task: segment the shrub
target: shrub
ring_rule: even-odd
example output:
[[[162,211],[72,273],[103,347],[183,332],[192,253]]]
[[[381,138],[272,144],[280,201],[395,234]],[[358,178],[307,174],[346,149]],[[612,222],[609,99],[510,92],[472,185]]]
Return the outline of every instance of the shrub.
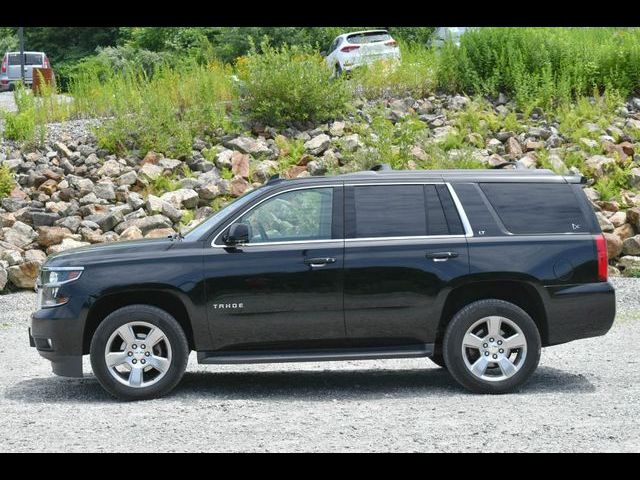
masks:
[[[10,193],[14,187],[15,183],[13,175],[11,171],[8,166],[4,164],[0,164],[0,199],[7,197]]]
[[[255,119],[277,125],[311,121],[323,121],[340,116],[345,113],[350,95],[346,82],[341,78],[332,80],[330,70],[321,56],[307,47],[287,46],[276,48],[263,43],[261,47],[263,53],[259,54],[254,49],[249,55],[238,60],[237,67],[239,78],[243,81],[244,95],[242,102],[243,108],[249,116]]]

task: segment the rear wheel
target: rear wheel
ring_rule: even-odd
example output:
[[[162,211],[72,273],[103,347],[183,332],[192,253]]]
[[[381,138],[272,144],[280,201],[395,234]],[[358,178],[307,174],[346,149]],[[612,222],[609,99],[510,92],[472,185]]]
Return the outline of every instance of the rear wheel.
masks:
[[[447,328],[443,343],[444,360],[452,376],[464,387],[476,393],[505,393],[516,389],[526,381],[537,367],[540,358],[541,342],[537,326],[531,317],[518,306],[502,300],[490,299],[475,302],[465,307],[455,315]]]
[[[176,320],[165,311],[149,305],[131,305],[117,310],[107,316],[97,329],[91,342],[90,355],[93,370],[100,383],[109,393],[123,400],[137,400],[153,398],[167,394],[180,382],[186,368],[189,351],[188,345],[184,332]]]

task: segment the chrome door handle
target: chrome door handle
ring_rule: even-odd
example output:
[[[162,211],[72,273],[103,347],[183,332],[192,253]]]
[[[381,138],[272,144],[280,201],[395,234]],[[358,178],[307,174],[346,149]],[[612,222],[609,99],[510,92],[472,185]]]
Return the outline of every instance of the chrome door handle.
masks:
[[[456,252],[431,252],[426,254],[426,258],[432,259],[435,262],[443,262],[449,260],[447,259],[458,257],[459,254]]]
[[[305,258],[304,263],[312,267],[321,267],[327,265],[327,264],[331,264],[336,262],[336,258],[325,257],[321,257],[323,258],[312,258],[306,259]]]

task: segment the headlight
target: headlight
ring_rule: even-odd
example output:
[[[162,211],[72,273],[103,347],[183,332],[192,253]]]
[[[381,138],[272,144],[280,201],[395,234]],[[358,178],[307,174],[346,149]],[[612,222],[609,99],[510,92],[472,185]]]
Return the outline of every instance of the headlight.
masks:
[[[70,298],[58,294],[61,286],[74,281],[80,277],[84,269],[83,267],[43,267],[40,276],[37,287],[38,293],[38,309],[66,304]]]

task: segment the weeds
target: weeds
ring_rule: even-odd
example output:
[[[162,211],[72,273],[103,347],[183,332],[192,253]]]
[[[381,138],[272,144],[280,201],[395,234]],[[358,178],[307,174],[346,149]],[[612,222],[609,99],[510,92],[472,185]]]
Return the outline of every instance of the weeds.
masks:
[[[15,183],[14,177],[11,171],[8,166],[4,164],[0,164],[0,200],[8,196],[14,187]]]

